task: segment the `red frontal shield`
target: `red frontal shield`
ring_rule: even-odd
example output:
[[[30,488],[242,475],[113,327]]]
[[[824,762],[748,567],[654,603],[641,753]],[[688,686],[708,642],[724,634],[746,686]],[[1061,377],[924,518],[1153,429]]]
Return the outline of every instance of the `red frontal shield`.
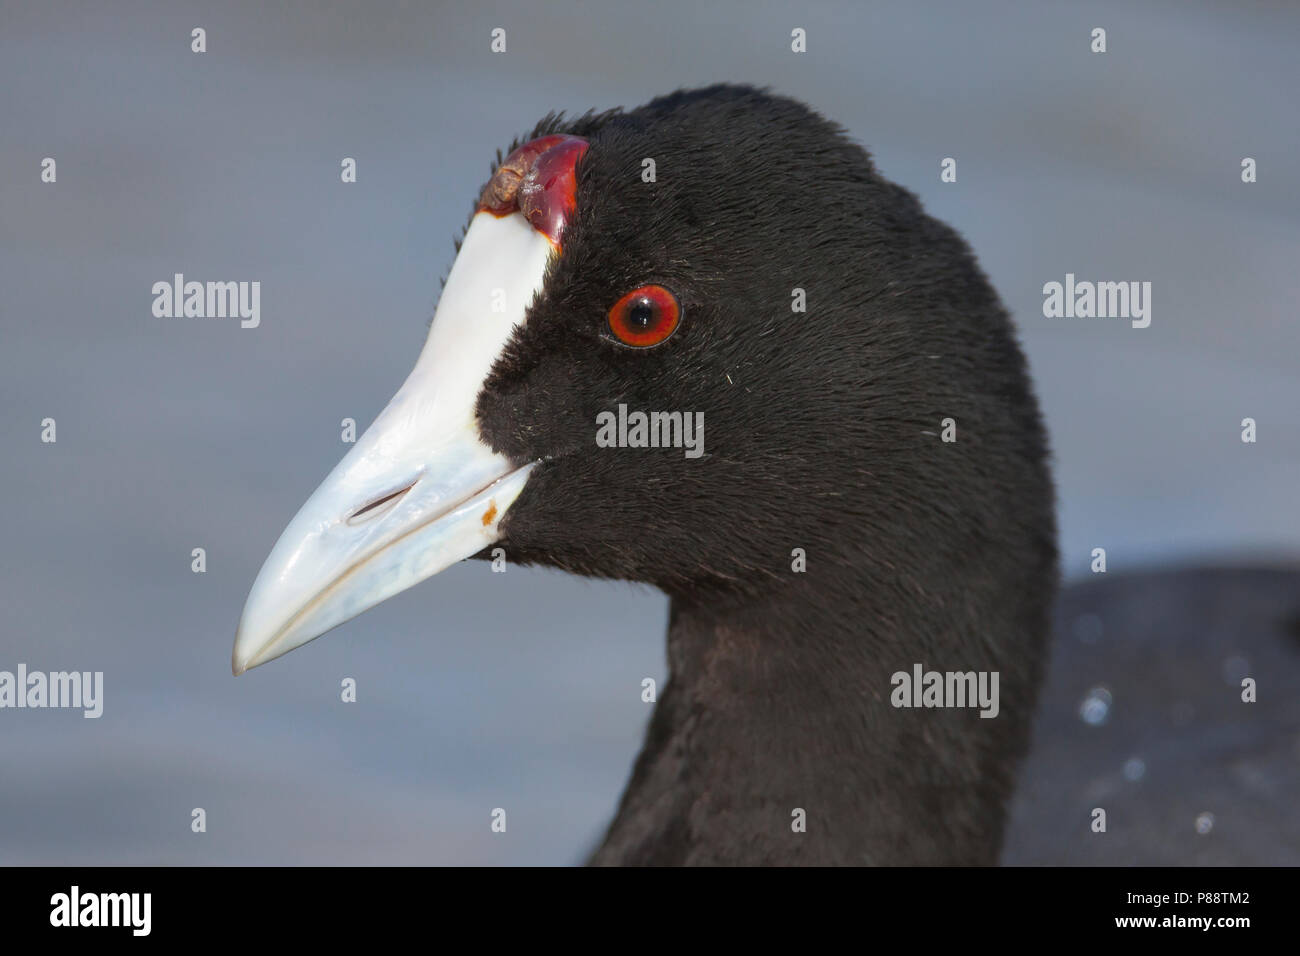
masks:
[[[536,139],[517,148],[502,162],[481,194],[479,208],[500,217],[518,211],[557,247],[567,220],[576,207],[576,163],[589,146],[584,138],[566,135],[551,135]]]

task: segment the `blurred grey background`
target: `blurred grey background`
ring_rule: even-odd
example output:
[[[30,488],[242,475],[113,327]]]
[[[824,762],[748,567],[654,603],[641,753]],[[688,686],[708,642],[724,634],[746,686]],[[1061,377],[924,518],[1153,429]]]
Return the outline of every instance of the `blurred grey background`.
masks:
[[[104,717],[57,710],[0,712],[0,863],[571,863],[601,836],[636,752],[650,707],[639,699],[642,677],[664,678],[665,598],[645,588],[465,562],[290,656],[236,680],[228,672],[232,636],[249,585],[279,532],[341,454],[340,419],[369,424],[413,365],[459,230],[495,152],[549,111],[637,105],[671,89],[722,80],[761,83],[804,100],[847,127],[881,167],[967,236],[1019,324],[1055,444],[1066,575],[1086,575],[1091,547],[1106,546],[1111,573],[1159,564],[1294,556],[1300,548],[1295,492],[1300,478],[1300,194],[1294,173],[1300,152],[1300,7],[1288,2],[1134,3],[563,3],[0,3],[0,494],[0,669],[104,671]],[[196,279],[261,281],[262,326],[244,331],[235,320],[154,319],[150,286],[179,272]],[[1151,280],[1153,323],[1043,319],[1041,286],[1070,272],[1082,279]],[[342,157],[358,159],[359,183],[339,183]],[[940,184],[939,161],[958,158],[958,183]],[[1089,53],[1089,31],[1106,27],[1109,52]],[[1241,418],[1258,420],[1258,444],[1239,442]],[[489,832],[491,808],[508,809],[508,833]],[[790,53],[791,28],[808,30],[808,53]],[[508,53],[489,53],[489,32],[507,29]],[[1242,157],[1258,160],[1259,182],[1240,182]],[[57,444],[39,442],[42,418],[58,420]],[[58,184],[41,184],[40,161],[57,159]],[[358,703],[339,701],[344,676],[358,680]],[[208,52],[189,52],[193,27],[206,28]],[[207,833],[190,832],[191,808],[207,810]],[[193,547],[207,549],[207,573],[190,572]]]

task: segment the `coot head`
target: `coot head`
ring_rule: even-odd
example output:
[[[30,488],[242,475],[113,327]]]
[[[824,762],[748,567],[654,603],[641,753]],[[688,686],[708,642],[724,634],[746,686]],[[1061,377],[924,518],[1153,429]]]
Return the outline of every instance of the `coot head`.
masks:
[[[235,649],[236,672],[279,655],[461,558],[502,548],[509,560],[655,584],[674,597],[670,660],[680,699],[737,712],[711,743],[720,751],[760,725],[751,708],[776,707],[797,726],[802,699],[826,757],[855,763],[840,785],[851,788],[914,755],[920,768],[896,773],[896,799],[874,801],[883,822],[856,848],[860,859],[908,824],[907,802],[942,821],[925,859],[987,859],[1034,701],[1056,577],[1052,490],[1040,417],[1008,316],[962,239],[876,171],[868,155],[839,128],[802,104],[747,87],[718,86],[668,95],[634,111],[548,118],[509,148],[479,197],[416,370],[398,395],[285,531],[251,592]],[[999,720],[889,711],[889,675],[916,662],[946,670],[1000,669],[1004,702]],[[669,412],[704,426],[699,448],[609,446],[597,432],[622,412]],[[746,666],[717,672],[720,634],[742,635]],[[678,733],[676,708],[662,706],[647,752]],[[856,806],[872,814],[874,783],[835,809],[845,827]],[[795,756],[791,778],[823,779]],[[970,854],[941,847],[963,838],[979,844]],[[649,755],[637,772],[645,783],[657,772]],[[740,761],[738,780],[761,773]],[[694,839],[724,836],[701,826]]]

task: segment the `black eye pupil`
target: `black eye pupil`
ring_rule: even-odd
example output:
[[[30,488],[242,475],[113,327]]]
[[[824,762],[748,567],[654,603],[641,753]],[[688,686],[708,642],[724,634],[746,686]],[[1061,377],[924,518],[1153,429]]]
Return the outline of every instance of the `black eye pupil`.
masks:
[[[649,329],[653,321],[655,313],[654,303],[647,299],[640,299],[631,306],[628,315],[629,324],[643,331]]]

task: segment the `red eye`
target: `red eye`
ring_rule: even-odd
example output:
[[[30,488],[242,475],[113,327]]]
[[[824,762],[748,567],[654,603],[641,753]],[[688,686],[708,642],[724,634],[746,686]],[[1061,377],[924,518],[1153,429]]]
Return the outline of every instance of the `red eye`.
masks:
[[[658,285],[644,285],[623,296],[609,311],[608,319],[611,331],[625,345],[644,348],[657,345],[667,339],[675,330],[679,323],[680,307],[676,298],[668,289]]]

